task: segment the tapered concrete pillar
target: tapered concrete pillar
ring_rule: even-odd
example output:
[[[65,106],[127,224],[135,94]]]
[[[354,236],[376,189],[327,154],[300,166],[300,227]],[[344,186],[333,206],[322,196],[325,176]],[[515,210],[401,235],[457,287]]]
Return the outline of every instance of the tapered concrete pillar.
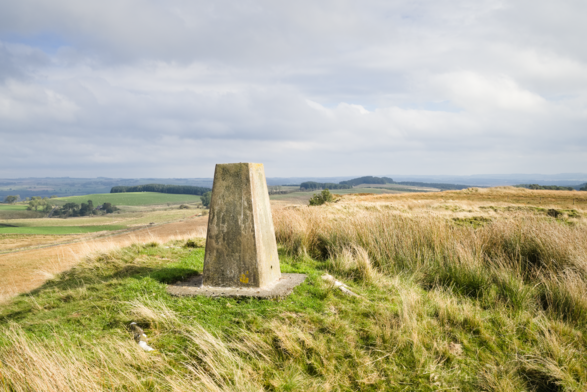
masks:
[[[209,216],[203,275],[203,286],[222,287],[263,288],[279,280],[281,276],[274,229],[269,198],[263,164],[251,163],[216,164]]]
[[[306,279],[306,274],[285,273],[281,274],[271,210],[263,165],[251,163],[216,164],[209,217],[203,274],[195,274],[186,280],[168,286],[167,290],[171,295],[184,296],[233,297],[284,298]]]

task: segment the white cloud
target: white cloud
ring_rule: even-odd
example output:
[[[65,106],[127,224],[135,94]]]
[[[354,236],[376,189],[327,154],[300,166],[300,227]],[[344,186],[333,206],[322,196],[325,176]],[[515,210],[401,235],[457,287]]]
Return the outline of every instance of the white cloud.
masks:
[[[587,34],[580,16],[587,6],[571,0],[554,3],[486,0],[475,2],[451,0],[423,1],[307,1],[284,3],[260,0],[206,2],[202,1],[108,1],[97,2],[23,0],[0,4],[0,134],[5,165],[0,170],[0,177],[39,175],[210,177],[214,163],[246,160],[266,162],[269,175],[337,175],[402,173],[413,174],[543,171],[574,171],[586,164],[587,86],[587,51],[579,38]]]

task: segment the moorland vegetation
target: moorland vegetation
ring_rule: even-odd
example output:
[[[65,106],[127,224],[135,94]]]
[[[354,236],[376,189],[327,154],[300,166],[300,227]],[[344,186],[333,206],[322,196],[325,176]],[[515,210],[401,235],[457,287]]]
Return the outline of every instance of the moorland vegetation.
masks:
[[[335,197],[332,193],[330,193],[329,189],[325,189],[320,192],[321,193],[315,194],[310,198],[309,203],[310,206],[317,206],[321,205],[335,201]],[[337,194],[336,198],[341,198]]]
[[[376,391],[380,390],[541,391],[585,391],[587,387],[587,197],[574,192],[500,188],[403,195],[347,195],[318,206],[293,205],[274,209],[273,216],[283,272],[307,273],[308,279],[285,300],[273,301],[170,297],[165,285],[203,271],[204,239],[186,238],[163,244],[155,239],[121,248],[98,249],[81,257],[78,266],[56,277],[37,290],[14,299],[0,307],[0,352],[1,386],[10,391],[194,390],[211,391]],[[146,353],[135,343],[128,325],[133,321],[142,327],[156,351]],[[322,277],[326,272],[344,283],[359,296],[348,296]]]

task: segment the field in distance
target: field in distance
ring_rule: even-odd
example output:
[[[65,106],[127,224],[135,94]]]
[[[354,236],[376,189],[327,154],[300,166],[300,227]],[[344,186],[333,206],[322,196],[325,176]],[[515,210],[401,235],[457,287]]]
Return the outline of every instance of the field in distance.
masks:
[[[127,227],[123,225],[101,225],[79,226],[41,226],[37,227],[17,226],[11,226],[0,224],[0,234],[29,234],[58,235],[77,234],[90,233],[104,231],[109,231],[125,229]]]
[[[99,194],[50,199],[52,204],[57,205],[73,202],[78,204],[92,200],[95,206],[108,202],[118,206],[120,210],[112,214],[63,218],[48,218],[44,212],[26,211],[26,204],[6,205],[0,205],[0,252],[15,251],[20,249],[57,244],[77,240],[89,240],[98,236],[109,235],[114,231],[123,230],[133,230],[137,228],[160,224],[201,215],[201,197],[193,195],[169,194],[146,192],[137,193]],[[180,204],[187,205],[188,209],[179,209]]]
[[[15,205],[9,204],[0,204],[0,213],[4,211],[22,211],[26,210],[27,206],[24,204],[13,204]]]
[[[170,204],[191,203],[199,203],[201,200],[200,196],[180,194],[170,194],[151,192],[130,192],[128,193],[115,193],[95,194],[52,199],[53,203],[57,205],[62,205],[71,202],[79,204],[92,200],[95,206],[100,205],[107,202],[117,206],[139,206],[163,204],[172,203]]]

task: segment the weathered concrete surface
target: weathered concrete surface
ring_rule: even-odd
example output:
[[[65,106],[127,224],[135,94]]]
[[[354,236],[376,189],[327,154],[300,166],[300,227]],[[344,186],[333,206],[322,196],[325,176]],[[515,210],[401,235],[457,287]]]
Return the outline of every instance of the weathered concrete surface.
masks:
[[[259,288],[267,286],[279,279],[281,275],[270,205],[263,165],[252,163],[237,163],[233,164],[216,164],[210,209],[202,285],[212,287]]]
[[[244,287],[211,287],[203,285],[203,276],[199,275],[191,278],[183,282],[168,286],[167,290],[171,295],[180,296],[194,296],[201,295],[211,297],[253,297],[269,299],[270,298],[282,298],[288,296],[293,290],[297,286],[303,282],[306,278],[306,274],[282,274],[280,279],[262,288]]]

